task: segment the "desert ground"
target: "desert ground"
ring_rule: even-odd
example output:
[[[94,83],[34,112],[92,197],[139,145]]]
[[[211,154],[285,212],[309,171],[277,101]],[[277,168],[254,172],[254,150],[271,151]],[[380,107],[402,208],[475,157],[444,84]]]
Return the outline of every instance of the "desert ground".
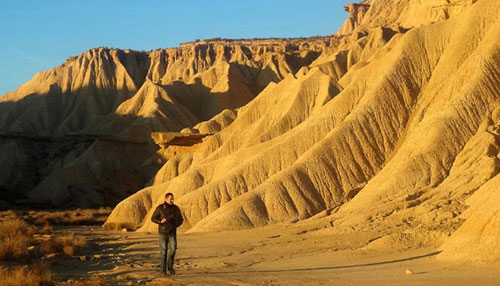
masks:
[[[54,234],[70,232],[84,237],[98,246],[91,252],[85,253],[85,258],[64,256],[53,261],[51,268],[56,278],[69,284],[86,277],[98,275],[113,285],[500,285],[500,271],[492,267],[445,263],[435,259],[440,250],[434,248],[412,249],[393,251],[387,249],[382,251],[359,249],[354,249],[361,242],[359,237],[352,239],[348,236],[332,235],[332,229],[311,230],[307,227],[289,225],[266,227],[255,230],[243,230],[212,233],[190,233],[178,235],[178,248],[175,267],[177,272],[175,276],[164,276],[159,273],[159,253],[156,234],[131,232],[109,231],[93,226],[66,227],[56,230]],[[407,274],[408,268],[414,274]]]

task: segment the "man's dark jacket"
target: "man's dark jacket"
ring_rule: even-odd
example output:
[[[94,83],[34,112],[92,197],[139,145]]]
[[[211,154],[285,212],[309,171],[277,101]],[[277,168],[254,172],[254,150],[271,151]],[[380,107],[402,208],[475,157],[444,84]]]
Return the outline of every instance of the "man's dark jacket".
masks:
[[[152,222],[157,223],[159,226],[158,230],[160,234],[164,234],[169,235],[176,234],[176,230],[183,222],[183,218],[180,209],[174,204],[172,205],[165,203],[157,206],[151,218]],[[165,218],[167,220],[166,223],[161,223],[161,220]]]

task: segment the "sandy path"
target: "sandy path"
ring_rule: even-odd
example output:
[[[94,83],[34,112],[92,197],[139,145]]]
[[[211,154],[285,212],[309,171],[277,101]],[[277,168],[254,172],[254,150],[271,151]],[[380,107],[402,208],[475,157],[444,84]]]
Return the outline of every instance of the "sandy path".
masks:
[[[98,245],[95,253],[86,255],[85,260],[74,258],[62,258],[53,265],[54,272],[63,279],[77,278],[88,275],[102,275],[119,280],[118,285],[500,285],[500,270],[459,265],[446,265],[436,260],[435,256],[438,252],[434,249],[420,249],[401,252],[350,250],[348,244],[356,242],[345,237],[328,235],[320,231],[308,232],[285,228],[267,228],[256,231],[242,231],[219,233],[191,234],[180,234],[176,263],[177,274],[172,277],[166,277],[159,274],[159,253],[156,234],[112,232],[102,230],[99,228],[82,227],[63,230],[84,236]],[[405,275],[407,267],[415,271],[414,275]]]

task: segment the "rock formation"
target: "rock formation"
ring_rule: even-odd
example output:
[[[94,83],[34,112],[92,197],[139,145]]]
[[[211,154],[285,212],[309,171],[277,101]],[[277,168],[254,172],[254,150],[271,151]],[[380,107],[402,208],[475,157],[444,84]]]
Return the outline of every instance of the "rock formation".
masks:
[[[344,7],[344,10],[349,13],[349,16],[344,23],[337,33],[337,34],[342,35],[348,35],[352,33],[360,24],[365,16],[366,12],[369,10],[370,6],[368,3],[350,3]]]
[[[90,78],[105,74],[112,79],[85,81],[105,92],[83,93],[84,106],[102,105],[103,117],[79,117],[63,103],[58,107],[64,116],[48,115],[48,102],[28,113],[27,95],[35,93],[45,102],[72,99],[61,79],[44,85],[44,93],[28,83],[2,99],[10,113],[4,113],[0,130],[6,134],[30,133],[52,136],[93,134],[111,136],[82,147],[83,152],[67,155],[70,159],[29,192],[31,199],[58,202],[77,181],[79,197],[88,201],[123,188],[123,178],[135,176],[128,185],[130,196],[117,205],[104,227],[155,231],[156,227],[150,220],[151,212],[167,192],[173,192],[185,218],[184,230],[192,232],[228,230],[305,221],[312,224],[333,226],[332,232],[378,232],[382,237],[366,245],[367,249],[390,245],[404,247],[442,246],[441,259],[458,259],[497,263],[500,253],[489,250],[498,246],[498,175],[500,171],[499,141],[500,57],[500,2],[492,0],[419,1],[415,0],[372,0],[346,6],[350,14],[343,27],[330,38],[251,41],[204,41],[149,53],[97,50],[88,53],[103,53],[95,63],[102,71],[90,72]],[[81,56],[54,70],[61,75]],[[119,60],[107,68],[105,58]],[[49,79],[50,70],[35,77]],[[12,163],[22,161],[6,153]],[[11,150],[15,149],[11,139],[5,139]],[[122,156],[139,152],[142,156]],[[126,176],[119,172],[133,170]],[[104,190],[97,182],[109,186]],[[116,149],[117,139],[123,146]],[[113,163],[114,156],[122,158]]]
[[[126,224],[144,231],[154,231],[155,227],[149,220],[151,207],[161,202],[164,192],[173,192],[184,213],[189,231],[208,231],[256,227],[268,224],[294,222],[313,217],[334,222],[338,229],[376,230],[388,234],[386,241],[400,241],[413,235],[415,244],[443,242],[458,228],[455,236],[460,236],[463,219],[460,215],[467,207],[466,199],[498,174],[497,150],[495,136],[481,130],[480,123],[491,114],[498,103],[499,89],[498,62],[498,16],[493,1],[481,0],[476,2],[456,1],[437,8],[437,4],[403,1],[395,6],[385,5],[387,1],[372,1],[351,34],[334,37],[331,45],[313,63],[277,83],[271,83],[254,100],[237,110],[237,115],[229,125],[208,138],[190,153],[184,153],[163,166],[155,178],[154,184],[120,203],[108,220],[107,226]],[[412,11],[421,11],[427,16],[412,19]],[[137,214],[134,219],[124,219],[131,209]],[[395,235],[403,226],[408,236]],[[446,12],[442,18],[433,12],[440,9]],[[400,9],[397,16],[390,14],[394,7]],[[460,247],[449,243],[442,247]]]
[[[158,131],[180,131],[212,118],[226,109],[233,110],[246,104],[271,82],[277,82],[312,62],[329,42],[327,38],[314,39],[242,41],[207,41],[185,44],[180,47],[146,52],[98,48],[69,59],[59,67],[39,73],[31,80],[0,98],[0,128],[2,157],[6,166],[0,173],[3,197],[11,201],[28,196],[29,202],[55,207],[75,205],[83,207],[104,204],[114,204],[143,187],[161,166],[161,155],[156,154],[157,146],[151,141],[150,133]],[[202,130],[217,130],[228,116],[219,116],[223,122],[213,119],[199,126]],[[39,155],[33,154],[36,149],[44,150]],[[67,143],[61,147],[60,140]]]

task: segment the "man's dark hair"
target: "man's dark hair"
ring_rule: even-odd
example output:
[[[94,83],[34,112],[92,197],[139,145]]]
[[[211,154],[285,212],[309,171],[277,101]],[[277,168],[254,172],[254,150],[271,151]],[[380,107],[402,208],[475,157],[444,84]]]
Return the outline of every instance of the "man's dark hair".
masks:
[[[170,192],[165,194],[165,198],[169,197],[169,196],[173,197],[174,196],[173,193]]]

